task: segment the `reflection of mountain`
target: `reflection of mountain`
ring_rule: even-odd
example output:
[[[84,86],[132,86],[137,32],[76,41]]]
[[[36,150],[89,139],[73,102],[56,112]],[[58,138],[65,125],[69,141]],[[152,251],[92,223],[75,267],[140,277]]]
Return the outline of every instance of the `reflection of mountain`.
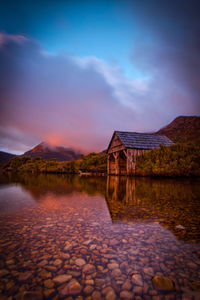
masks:
[[[185,180],[134,178],[119,176],[99,177],[80,177],[76,175],[72,176],[48,174],[39,174],[38,176],[27,174],[19,174],[18,176],[12,175],[6,178],[2,178],[1,182],[5,183],[7,182],[18,183],[32,195],[36,201],[42,201],[45,195],[52,194],[55,196],[70,196],[73,192],[86,193],[93,196],[99,194],[105,197],[112,219],[114,223],[121,222],[152,222],[156,221],[173,232],[177,237],[186,240],[200,240],[200,221],[199,217],[200,213],[200,204],[199,199],[200,189],[199,180]],[[182,225],[185,229],[176,228],[177,225]]]
[[[9,182],[14,183],[18,183],[23,186],[23,188],[30,192],[37,202],[46,194],[50,193],[55,195],[68,195],[74,192],[84,192],[90,195],[94,195],[98,194],[105,195],[106,187],[106,181],[105,177],[101,177],[97,178],[93,177],[80,177],[76,175],[72,175],[66,176],[67,175],[44,174],[39,174],[36,176],[31,174],[25,173],[21,173],[15,174],[11,174],[6,176],[1,177],[1,182],[8,183]]]

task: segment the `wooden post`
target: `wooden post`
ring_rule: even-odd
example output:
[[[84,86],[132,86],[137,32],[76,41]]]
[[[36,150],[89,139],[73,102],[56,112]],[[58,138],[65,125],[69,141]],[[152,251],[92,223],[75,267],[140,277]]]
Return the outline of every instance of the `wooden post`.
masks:
[[[131,149],[127,149],[127,175],[131,175],[133,172],[133,154]]]
[[[115,164],[116,162],[116,175],[119,175],[119,153],[117,153],[116,160]]]
[[[107,158],[107,175],[111,174],[110,173],[110,156],[108,153]]]
[[[115,175],[119,175],[119,152],[115,152],[117,153],[113,153],[115,160]]]

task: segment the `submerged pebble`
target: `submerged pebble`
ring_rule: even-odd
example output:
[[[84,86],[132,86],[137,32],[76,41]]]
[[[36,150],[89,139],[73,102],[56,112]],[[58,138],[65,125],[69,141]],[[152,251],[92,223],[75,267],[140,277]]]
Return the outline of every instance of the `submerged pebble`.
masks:
[[[9,299],[19,300],[24,299],[41,300],[39,299],[96,300],[104,299],[109,300],[129,299],[142,300],[176,300],[187,299],[196,300],[200,289],[199,277],[200,273],[200,261],[199,257],[200,247],[198,243],[188,243],[180,242],[171,232],[161,225],[164,219],[154,218],[148,221],[143,217],[149,215],[149,209],[144,207],[142,211],[135,209],[135,213],[142,218],[137,222],[121,219],[117,221],[115,217],[127,214],[129,216],[133,211],[133,205],[125,206],[126,210],[114,201],[111,212],[112,220],[104,198],[98,195],[87,195],[76,191],[75,193],[58,195],[57,193],[38,194],[36,198],[41,197],[37,205],[22,210],[0,219],[0,299],[4,300]],[[181,234],[185,234],[186,230],[173,223],[175,230]],[[156,214],[156,202],[155,209],[152,213],[153,218]],[[33,188],[33,194],[37,192]],[[108,202],[112,203],[111,197]]]

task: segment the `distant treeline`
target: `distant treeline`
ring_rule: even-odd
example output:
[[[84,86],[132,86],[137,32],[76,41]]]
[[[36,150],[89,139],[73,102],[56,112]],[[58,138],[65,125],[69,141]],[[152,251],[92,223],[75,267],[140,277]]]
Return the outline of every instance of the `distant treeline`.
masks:
[[[161,145],[160,149],[155,149],[148,152],[138,157],[136,163],[136,175],[147,176],[165,176],[169,177],[186,176],[200,176],[200,145],[191,144],[187,144],[182,143],[178,144],[175,144],[169,147]]]
[[[137,157],[136,166],[136,175],[141,176],[164,176],[168,177],[187,176],[200,176],[200,146],[193,144],[182,144],[175,144],[169,147],[163,146],[159,149],[155,149]],[[35,158],[31,158],[27,156],[15,157],[10,160],[10,162],[4,164],[3,169],[7,171],[47,173],[95,173],[102,173],[106,174],[106,165],[107,155],[105,154],[90,153],[89,155],[84,156],[80,159],[72,161],[64,161],[60,162],[55,159],[51,160],[45,160],[39,157]]]
[[[28,156],[21,156],[12,158],[9,162],[3,165],[3,169],[8,171],[25,172],[49,173],[68,173],[91,172],[97,172],[99,173],[106,172],[106,154],[101,154],[91,153],[85,156],[78,160],[68,161],[64,161],[60,162],[55,159],[49,160],[45,160],[41,157],[31,158]]]

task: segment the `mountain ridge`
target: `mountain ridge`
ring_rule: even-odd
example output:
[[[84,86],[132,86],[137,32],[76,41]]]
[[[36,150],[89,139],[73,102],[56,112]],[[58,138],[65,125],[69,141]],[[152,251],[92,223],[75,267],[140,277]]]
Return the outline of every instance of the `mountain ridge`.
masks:
[[[45,142],[41,142],[41,143],[37,145],[28,151],[23,154],[23,156],[30,156],[31,158],[38,157],[38,156],[44,159],[48,160],[52,159],[56,159],[59,161],[65,161],[74,160],[79,158],[83,155],[80,152],[71,148],[68,148],[60,146],[53,146]]]
[[[200,117],[198,116],[177,116],[179,117],[175,118],[172,122],[155,132],[157,134],[165,135],[166,136],[174,142],[194,142],[200,144]]]
[[[0,163],[5,163],[9,162],[12,158],[16,157],[17,155],[2,151],[0,151]]]
[[[158,130],[158,131],[153,133],[164,135],[166,136],[174,142],[194,142],[200,144],[200,116],[177,116],[172,122]],[[61,161],[66,161],[78,159],[83,155],[77,150],[71,148],[67,148],[60,146],[52,146],[45,142],[41,142],[41,143],[37,145],[28,151],[27,151],[21,156],[40,157],[47,160],[54,159]],[[12,158],[18,156],[13,154],[1,151],[0,152],[0,163],[7,162]],[[105,153],[106,150],[99,152]]]

